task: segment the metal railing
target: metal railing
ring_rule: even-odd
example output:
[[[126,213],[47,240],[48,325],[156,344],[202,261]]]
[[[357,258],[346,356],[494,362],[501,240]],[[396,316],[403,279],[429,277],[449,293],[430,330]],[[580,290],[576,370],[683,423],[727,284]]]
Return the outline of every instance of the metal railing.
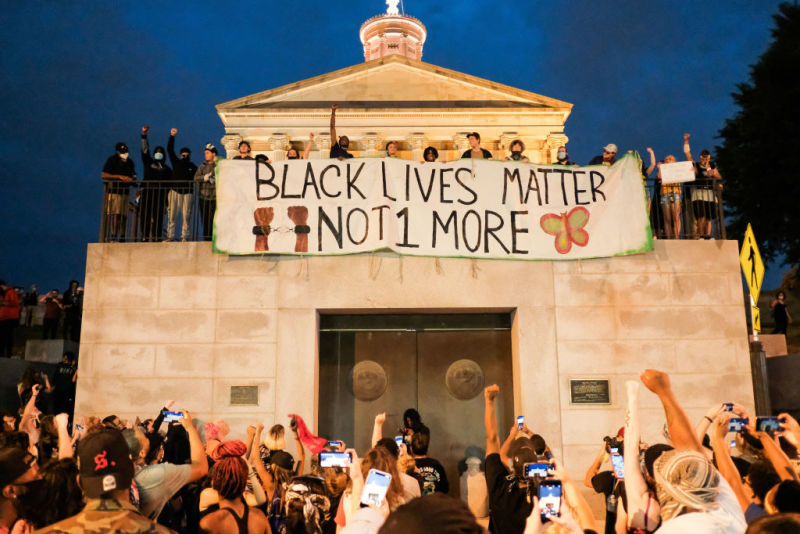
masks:
[[[99,242],[185,241],[211,240],[216,202],[213,189],[188,181],[144,181],[127,183],[116,180],[104,180],[103,202]]]
[[[648,210],[653,236],[658,239],[726,239],[726,234],[722,196],[722,190],[718,181],[702,180],[680,184],[661,184],[659,179],[647,179],[646,186],[648,201]]]
[[[127,183],[109,179],[104,185],[103,203],[99,242],[130,242],[174,240],[193,241],[211,240],[216,202],[214,189],[194,182],[170,181],[146,181]],[[650,222],[654,237],[661,239],[726,239],[722,193],[718,183],[690,182],[682,184],[661,185],[657,179],[647,179],[646,186]]]

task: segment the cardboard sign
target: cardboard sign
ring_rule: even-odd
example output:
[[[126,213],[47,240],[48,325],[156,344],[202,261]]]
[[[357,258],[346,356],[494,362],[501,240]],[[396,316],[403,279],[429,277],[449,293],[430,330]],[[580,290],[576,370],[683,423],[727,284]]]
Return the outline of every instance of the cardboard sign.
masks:
[[[684,162],[666,163],[661,165],[660,169],[662,184],[667,184],[680,183],[694,181],[696,177],[693,165],[691,161],[682,161]]]

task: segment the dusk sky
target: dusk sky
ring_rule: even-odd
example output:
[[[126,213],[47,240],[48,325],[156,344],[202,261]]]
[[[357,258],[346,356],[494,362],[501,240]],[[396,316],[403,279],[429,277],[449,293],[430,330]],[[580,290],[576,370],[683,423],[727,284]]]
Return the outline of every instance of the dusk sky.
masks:
[[[382,0],[280,2],[240,0],[232,3],[197,1],[147,1],[95,2],[11,2],[0,10],[3,82],[0,88],[0,160],[3,215],[0,219],[0,277],[12,285],[65,289],[71,277],[83,282],[87,243],[98,241],[102,196],[100,172],[118,140],[127,141],[140,178],[143,170],[137,144],[141,125],[151,125],[151,145],[165,144],[171,127],[179,128],[178,146],[188,145],[197,164],[207,141],[218,145],[224,132],[214,105],[364,61],[358,31],[362,21],[387,9]],[[575,107],[566,124],[571,159],[583,165],[609,142],[644,153],[650,145],[659,159],[670,153],[682,158],[682,133],[691,132],[693,152],[719,144],[715,136],[734,109],[730,93],[748,78],[749,67],[766,50],[778,1],[679,2],[658,0],[640,2],[540,1],[500,2],[405,0],[405,12],[420,19],[428,29],[423,61],[573,103]],[[779,269],[768,270],[765,288],[780,282]]]

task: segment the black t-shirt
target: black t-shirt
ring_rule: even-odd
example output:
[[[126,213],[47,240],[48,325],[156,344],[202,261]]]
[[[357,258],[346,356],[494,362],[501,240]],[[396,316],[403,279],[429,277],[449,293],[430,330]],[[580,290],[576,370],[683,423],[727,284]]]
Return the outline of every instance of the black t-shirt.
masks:
[[[53,384],[58,391],[71,391],[75,386],[72,380],[76,370],[74,366],[60,362],[57,367],[54,377]]]
[[[419,458],[414,461],[419,471],[417,478],[420,484],[421,495],[428,495],[436,492],[449,493],[449,483],[444,469],[440,462],[431,458]]]
[[[490,151],[486,149],[481,148],[482,156],[483,154],[483,159],[490,159],[493,157]],[[472,157],[472,150],[470,149],[463,153],[461,159],[471,159]]]
[[[606,500],[605,534],[614,534],[618,506],[621,498],[625,502],[624,488],[624,484],[617,480],[612,471],[602,471],[595,475],[591,480],[592,486],[595,491],[604,495]]]
[[[131,177],[135,176],[134,164],[130,157],[123,161],[116,152],[113,156],[109,157],[104,166],[102,171],[110,174],[121,175]],[[108,191],[112,193],[123,194],[128,194],[130,187],[130,183],[112,179],[109,183]]]
[[[714,178],[708,176],[708,171],[716,168],[715,162],[709,162],[708,168],[701,168],[698,162],[694,162],[693,165],[696,174],[696,178],[693,186],[698,189],[705,189],[709,190],[713,189],[713,184]]]
[[[487,485],[491,521],[490,526],[490,531],[499,534],[520,534],[524,532],[527,518],[530,514],[533,507],[527,496],[527,490],[520,487],[516,479],[502,462],[498,453],[494,453],[486,456],[485,467],[485,474]]]
[[[341,147],[338,142],[331,147],[329,155],[331,159],[337,159],[340,157],[347,159],[349,158],[353,158],[354,156]]]

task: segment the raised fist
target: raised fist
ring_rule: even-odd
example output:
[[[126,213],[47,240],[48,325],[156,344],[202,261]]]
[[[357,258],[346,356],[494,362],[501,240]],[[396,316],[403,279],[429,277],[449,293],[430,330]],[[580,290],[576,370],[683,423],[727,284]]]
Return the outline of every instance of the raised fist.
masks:
[[[338,104],[332,104],[331,109],[335,112],[338,108]]]
[[[652,369],[647,369],[640,377],[642,382],[648,389],[654,393],[659,394],[670,390],[670,382],[669,377],[666,373]]]
[[[488,400],[492,400],[498,396],[500,389],[497,384],[492,384],[494,385],[487,386],[484,391],[485,399]]]
[[[145,135],[147,134],[149,130],[149,126],[146,125],[142,127],[142,134]]]
[[[175,136],[178,132],[179,131],[175,128],[172,128],[170,131],[170,135],[173,136]]]

